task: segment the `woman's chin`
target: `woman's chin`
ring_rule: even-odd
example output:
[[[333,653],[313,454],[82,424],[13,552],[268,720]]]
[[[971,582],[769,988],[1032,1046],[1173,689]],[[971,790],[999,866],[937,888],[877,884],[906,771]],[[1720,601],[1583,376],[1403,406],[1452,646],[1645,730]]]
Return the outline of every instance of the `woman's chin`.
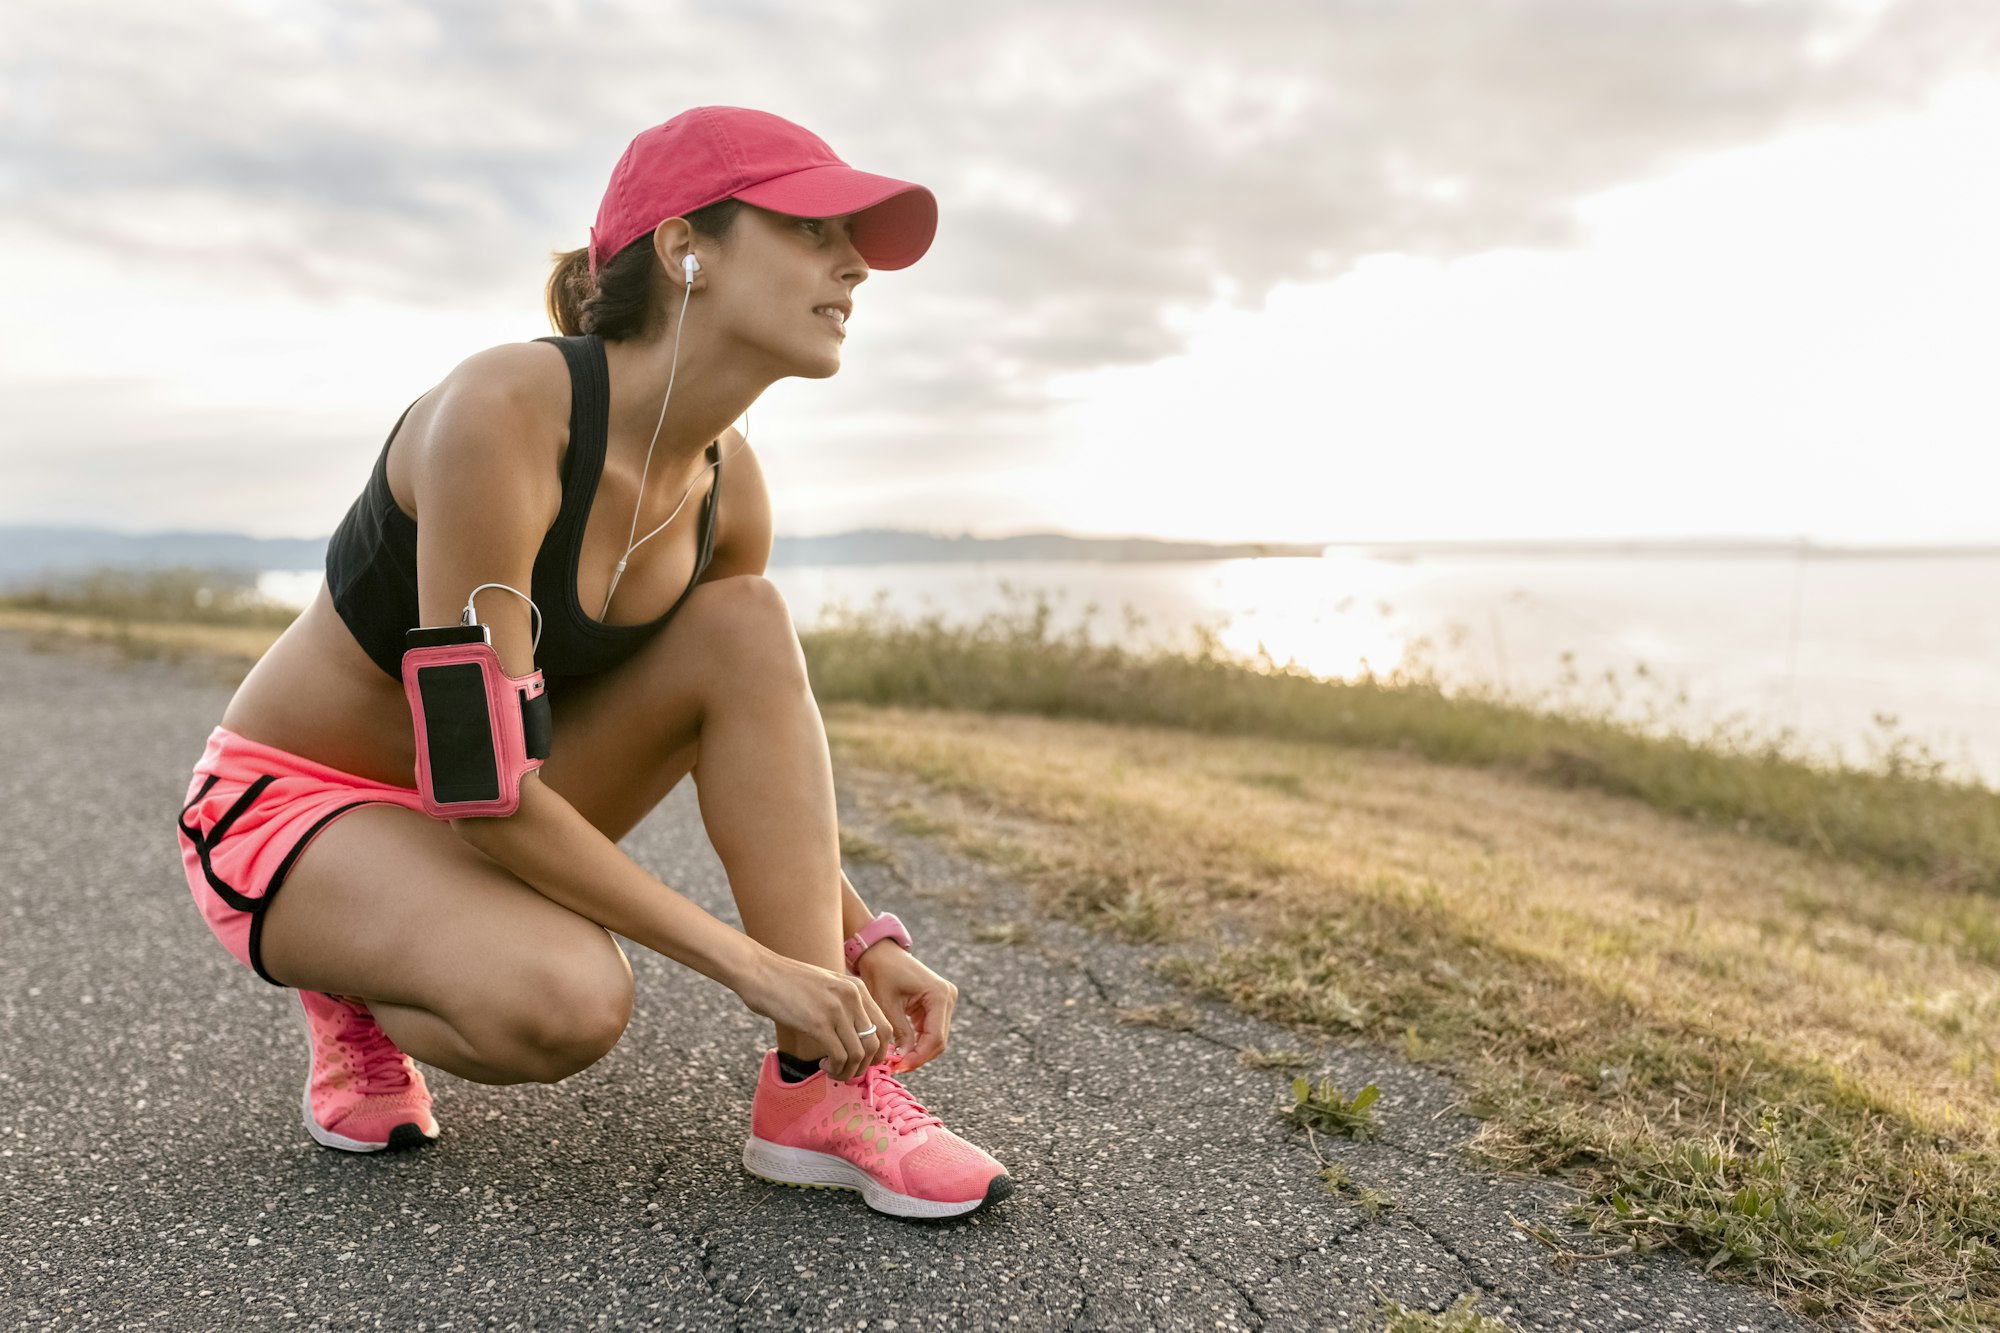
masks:
[[[819,349],[818,354],[807,363],[818,368],[814,370],[800,371],[803,376],[819,378],[829,377],[837,372],[841,367],[840,349],[838,343]]]

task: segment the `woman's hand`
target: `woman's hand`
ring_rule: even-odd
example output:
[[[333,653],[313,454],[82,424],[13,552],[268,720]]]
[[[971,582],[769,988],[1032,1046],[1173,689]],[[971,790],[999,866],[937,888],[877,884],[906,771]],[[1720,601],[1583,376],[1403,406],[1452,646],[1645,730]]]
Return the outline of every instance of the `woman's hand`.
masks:
[[[893,1023],[898,1053],[894,1074],[916,1069],[944,1051],[959,989],[924,965],[898,944],[886,940],[876,943],[863,952],[856,966],[872,997]]]
[[[866,1067],[880,1062],[892,1035],[890,1023],[859,977],[789,958],[768,949],[737,992],[750,1010],[813,1040],[825,1054],[820,1063],[830,1076],[842,1080],[857,1078]],[[877,1029],[864,1038],[855,1034],[872,1026]]]

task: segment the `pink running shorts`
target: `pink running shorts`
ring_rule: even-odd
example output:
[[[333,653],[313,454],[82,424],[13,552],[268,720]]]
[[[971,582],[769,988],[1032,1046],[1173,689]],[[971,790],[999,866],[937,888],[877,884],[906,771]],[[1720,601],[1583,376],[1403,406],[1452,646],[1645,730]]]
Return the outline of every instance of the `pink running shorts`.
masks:
[[[270,984],[284,986],[265,970],[258,951],[264,912],[307,844],[338,816],[361,805],[389,802],[424,813],[419,791],[348,774],[243,736],[219,725],[214,728],[196,765],[179,822],[181,854],[190,888],[199,911],[224,948]]]

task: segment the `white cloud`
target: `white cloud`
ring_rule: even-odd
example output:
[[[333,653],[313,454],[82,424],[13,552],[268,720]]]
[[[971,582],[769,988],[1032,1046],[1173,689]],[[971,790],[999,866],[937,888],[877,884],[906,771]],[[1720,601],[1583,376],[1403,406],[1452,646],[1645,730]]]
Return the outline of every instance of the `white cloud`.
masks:
[[[1283,540],[1794,533],[1857,541],[1992,540],[2000,535],[1988,498],[2000,487],[2000,405],[1988,389],[1990,354],[2000,335],[2000,167],[2000,82],[1967,80],[1942,91],[1924,111],[1861,124],[1801,130],[1768,144],[1714,155],[1661,179],[1606,192],[1577,205],[1587,243],[1568,253],[1506,251],[1453,261],[1378,255],[1331,282],[1282,286],[1255,314],[1223,308],[1178,318],[1190,350],[1151,366],[1067,377],[1052,450],[1070,460],[1059,521],[1080,529]]]

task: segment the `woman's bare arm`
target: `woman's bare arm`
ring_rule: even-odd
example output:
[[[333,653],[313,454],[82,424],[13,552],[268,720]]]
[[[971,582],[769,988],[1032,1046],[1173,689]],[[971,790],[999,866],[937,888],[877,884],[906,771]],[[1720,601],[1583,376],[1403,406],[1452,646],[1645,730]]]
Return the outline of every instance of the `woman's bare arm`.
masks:
[[[644,871],[566,800],[531,771],[522,781],[520,806],[510,817],[456,819],[452,823],[463,839],[556,902],[614,932],[740,992],[752,987],[768,949]]]
[[[562,501],[548,433],[555,406],[536,397],[532,348],[504,347],[481,353],[452,372],[412,454],[413,501],[418,511],[419,620],[426,626],[456,624],[473,588],[495,582],[529,593],[534,559]],[[532,771],[522,779],[520,805],[511,816],[452,819],[453,827],[466,842],[569,910],[743,993],[757,978],[771,951],[649,875],[558,793]],[[475,608],[509,677],[532,673],[533,622],[527,601],[499,587],[479,592]]]

